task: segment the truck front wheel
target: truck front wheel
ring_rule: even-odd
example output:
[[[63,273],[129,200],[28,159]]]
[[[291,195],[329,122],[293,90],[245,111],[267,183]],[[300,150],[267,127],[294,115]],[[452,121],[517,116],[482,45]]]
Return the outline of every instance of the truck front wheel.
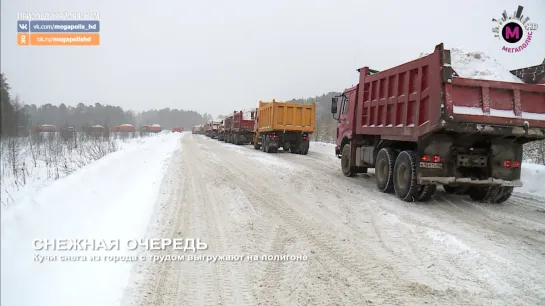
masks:
[[[258,141],[254,139],[253,144],[254,149],[258,150],[262,147],[261,146]]]
[[[378,152],[375,166],[375,173],[376,183],[378,188],[381,192],[388,193],[392,193],[394,190],[393,174],[395,161],[395,152],[390,148],[383,148]]]
[[[349,144],[347,144],[343,147],[341,157],[341,168],[344,175],[348,177],[354,177],[356,174],[356,170],[350,167],[350,162],[351,148]]]

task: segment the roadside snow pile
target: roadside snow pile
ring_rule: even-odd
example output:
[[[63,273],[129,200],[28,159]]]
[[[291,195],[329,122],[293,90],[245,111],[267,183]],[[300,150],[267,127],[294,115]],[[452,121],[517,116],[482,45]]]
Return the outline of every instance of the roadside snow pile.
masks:
[[[334,157],[335,157],[335,149],[336,145],[331,143],[317,142],[311,141],[309,147],[309,153],[315,152],[318,153],[326,155],[330,155]]]
[[[15,137],[2,139],[0,145],[0,183],[2,187],[0,191],[1,207],[2,212],[18,202],[21,197],[30,195],[39,189],[49,184],[56,179],[64,177],[80,168],[101,158],[105,155],[116,151],[126,145],[139,140],[133,139],[117,139],[113,137],[101,138],[83,137],[79,134],[75,141],[69,140],[64,140],[58,135],[51,134],[40,137]]]
[[[490,80],[510,82],[523,83],[519,78],[514,75],[507,69],[501,65],[501,64],[484,53],[479,51],[467,52],[459,48],[451,48],[451,60],[453,68],[459,76],[465,78]]]
[[[497,81],[501,81],[518,83],[522,83],[524,82],[514,75],[506,68],[502,66],[499,62],[480,51],[464,51],[463,48],[455,48],[450,48],[451,56],[451,63],[454,70],[460,77],[474,79],[479,79]],[[421,53],[420,57],[429,55],[429,53]]]
[[[22,197],[12,205],[2,211],[1,220],[1,305],[119,305],[134,262],[122,261],[89,261],[90,256],[128,257],[137,255],[136,251],[128,251],[126,243],[129,239],[139,239],[143,237],[152,214],[162,179],[166,171],[166,162],[180,145],[180,134],[173,133],[126,143],[121,149],[79,169],[70,175],[55,181],[32,194]],[[35,249],[34,239],[52,241],[84,239],[91,242],[119,240],[119,250],[103,251],[74,249],[61,251]],[[37,261],[35,255],[56,257],[55,261]],[[73,256],[69,261],[63,260],[67,256]],[[66,247],[74,246],[70,242]]]
[[[520,193],[527,194],[532,196],[536,196],[545,198],[545,165],[541,165],[526,163],[522,163],[521,175],[521,179],[523,183],[523,187],[515,188],[515,192]]]

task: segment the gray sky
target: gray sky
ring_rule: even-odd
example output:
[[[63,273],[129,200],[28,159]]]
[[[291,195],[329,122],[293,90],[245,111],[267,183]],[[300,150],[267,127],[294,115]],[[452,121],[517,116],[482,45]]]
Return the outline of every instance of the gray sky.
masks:
[[[460,46],[472,50],[484,51],[510,69],[540,64],[545,57],[545,0],[462,0],[452,1],[430,0],[398,1],[336,0],[287,0],[264,1],[249,0],[179,1],[107,0],[85,1],[61,0],[1,0],[1,67],[13,89],[25,103],[41,105],[45,103],[75,105],[79,102],[111,104],[137,110],[168,107],[194,110],[215,115],[229,113],[235,109],[256,107],[259,100],[284,100],[318,95],[332,91],[341,91],[358,81],[356,69],[367,65],[380,70],[414,59],[422,52],[431,52],[436,44],[444,42],[447,47]],[[101,45],[97,47],[19,47],[16,43],[16,22],[18,12],[100,12]],[[502,51],[500,41],[493,37],[491,18],[499,17],[505,9],[510,14],[519,4],[524,6],[523,14],[540,25],[527,49],[517,55]]]

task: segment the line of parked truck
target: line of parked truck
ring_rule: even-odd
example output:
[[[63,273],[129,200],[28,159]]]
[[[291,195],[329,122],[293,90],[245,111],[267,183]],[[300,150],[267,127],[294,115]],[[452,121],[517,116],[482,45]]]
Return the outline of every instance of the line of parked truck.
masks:
[[[311,104],[304,104],[285,102],[277,102],[273,98],[272,102],[259,102],[259,108],[244,111],[239,110],[219,121],[209,121],[205,124],[193,127],[193,134],[202,134],[208,137],[236,145],[251,144],[256,149],[269,153],[277,153],[280,148],[291,153],[304,155],[308,154],[310,137],[315,127],[315,101]]]
[[[342,174],[350,178],[374,168],[377,188],[383,193],[393,193],[403,201],[429,201],[440,184],[447,193],[468,195],[475,201],[498,204],[506,201],[512,195],[514,187],[521,187],[521,169],[524,143],[545,139],[545,86],[541,85],[462,78],[452,68],[450,51],[439,44],[433,53],[384,71],[378,71],[365,67],[358,69],[359,81],[357,85],[347,89],[339,96],[332,99],[331,111],[337,122],[335,154],[340,160]],[[246,117],[240,110],[220,121],[209,121],[203,126],[194,127],[192,132],[236,144],[248,143],[266,152],[277,152],[280,147],[293,153],[308,154],[309,135],[314,132],[315,105],[273,102],[259,102],[259,106]]]

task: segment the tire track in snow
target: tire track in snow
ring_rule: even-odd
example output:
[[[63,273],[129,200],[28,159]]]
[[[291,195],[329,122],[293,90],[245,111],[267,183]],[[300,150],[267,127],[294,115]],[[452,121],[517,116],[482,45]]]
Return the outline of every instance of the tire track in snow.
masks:
[[[191,237],[199,237],[225,252],[240,248],[264,253],[279,252],[309,255],[309,262],[255,262],[249,265],[227,262],[219,264],[190,262],[187,271],[181,269],[163,272],[171,275],[162,278],[164,286],[176,288],[177,298],[162,299],[180,305],[202,304],[208,288],[232,286],[222,294],[224,306],[249,301],[248,305],[283,305],[287,304],[310,305],[421,304],[462,305],[489,304],[538,304],[543,298],[544,281],[535,270],[515,281],[516,275],[510,275],[506,269],[482,270],[499,261],[489,255],[493,251],[507,249],[517,245],[513,240],[524,233],[512,231],[508,240],[504,233],[493,230],[507,212],[489,213],[490,207],[476,207],[456,199],[451,205],[440,195],[431,204],[409,204],[396,200],[394,196],[381,194],[376,189],[372,175],[349,178],[342,177],[337,160],[328,160],[318,155],[269,154],[192,135],[184,140],[184,146],[193,150],[187,158],[191,172],[184,174],[195,178],[198,194],[187,195],[198,207],[192,207],[190,222]],[[516,286],[512,289],[490,286],[490,280],[480,273],[500,272],[496,277],[507,277],[505,281]],[[237,198],[249,207],[238,216],[228,214]],[[218,277],[218,283],[200,283],[198,275],[209,273]],[[527,260],[537,260],[534,253],[517,250]],[[207,202],[197,197],[207,191],[212,194]],[[198,229],[214,235],[205,240]],[[229,295],[239,293],[247,298],[231,299]],[[216,274],[208,270],[210,265],[218,265]],[[190,299],[184,299],[192,285]],[[232,284],[233,280],[242,284],[239,288]],[[488,225],[483,226],[477,222],[478,218]],[[518,216],[516,209],[507,213]],[[523,207],[527,212],[532,202]],[[520,268],[529,266],[523,262]],[[421,280],[415,277],[420,272]],[[173,290],[162,290],[166,294]]]
[[[261,187],[258,195],[254,193],[250,189],[246,192],[253,193],[254,202],[267,203],[267,198],[276,198],[275,202],[269,209],[273,209],[277,215],[280,215],[282,220],[290,220],[289,226],[295,227],[295,232],[304,233],[313,243],[321,248],[327,254],[326,259],[337,259],[336,265],[329,260],[328,264],[333,266],[341,264],[341,268],[351,271],[359,272],[355,277],[363,277],[368,283],[369,277],[364,269],[355,263],[362,260],[349,257],[356,252],[354,251],[345,252],[350,255],[343,254],[327,245],[337,240],[338,236],[330,236],[326,233],[314,234],[309,221],[298,218],[300,215],[293,211],[286,201],[282,199],[282,195],[278,194],[266,186],[275,185],[274,182],[266,181],[253,171],[248,171],[253,168],[248,164],[238,165],[235,162],[238,158],[222,156],[225,157],[225,162],[229,162],[229,166],[236,168],[236,171],[244,173],[243,177],[249,180],[246,184],[252,183]],[[381,270],[382,274],[377,282],[366,296],[372,297],[375,292],[381,292],[379,299],[384,299],[380,302],[393,303],[397,302],[394,294],[390,294],[385,288],[392,289],[388,291],[394,292],[402,289],[393,288],[394,280],[398,277],[394,275],[390,276],[391,279],[387,281],[383,279],[387,270],[393,271],[391,267]],[[371,258],[366,259],[371,261],[375,260],[381,262],[376,255]],[[364,287],[369,284],[363,284],[360,288]],[[338,244],[333,246],[341,248]],[[407,288],[413,286],[408,284]],[[211,146],[216,145],[212,142]],[[272,193],[267,196],[270,191]],[[422,288],[417,289],[422,291]]]
[[[480,283],[482,288],[489,288],[489,289],[486,290],[490,293],[489,294],[485,293],[481,293],[483,294],[482,297],[486,299],[490,299],[494,297],[493,291],[490,291],[490,290],[489,286],[481,281]],[[474,271],[471,271],[471,267],[467,267],[467,269],[464,267],[465,268],[461,270],[467,270],[470,274]],[[282,156],[282,157],[286,156],[286,159],[288,159],[292,156],[288,155],[280,155],[280,154],[276,156]],[[473,280],[478,281],[479,278],[477,277]],[[449,262],[445,262],[449,267],[450,263]],[[411,208],[416,206],[413,204],[411,204]],[[442,211],[444,212],[438,211],[441,213],[445,213],[445,211]],[[315,178],[318,176],[314,175],[313,178]],[[370,185],[369,182],[365,185]],[[428,224],[424,225],[429,227],[429,225]],[[374,188],[374,184],[372,184],[373,189]],[[386,195],[389,197],[391,197],[391,195]],[[416,222],[419,223],[422,225],[421,222]],[[459,266],[460,269],[463,266]],[[399,203],[402,205],[403,205],[403,203]],[[298,156],[296,157],[300,157],[302,156]],[[417,203],[416,205],[418,205]],[[435,208],[434,206],[433,208]],[[491,219],[490,221],[492,221]],[[437,266],[436,264],[435,266]],[[477,276],[476,274],[475,276]]]

